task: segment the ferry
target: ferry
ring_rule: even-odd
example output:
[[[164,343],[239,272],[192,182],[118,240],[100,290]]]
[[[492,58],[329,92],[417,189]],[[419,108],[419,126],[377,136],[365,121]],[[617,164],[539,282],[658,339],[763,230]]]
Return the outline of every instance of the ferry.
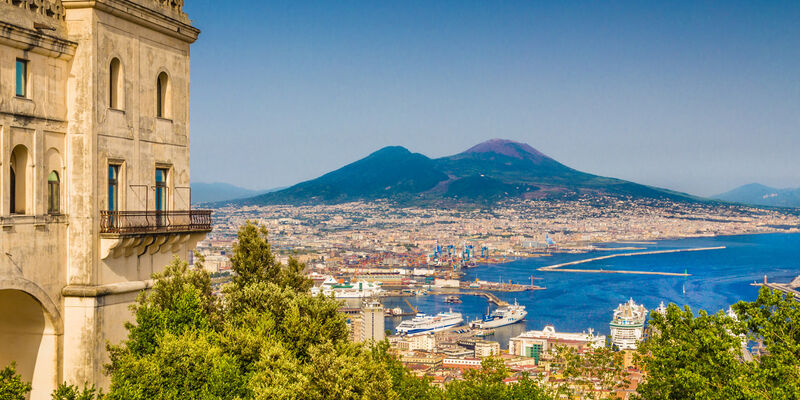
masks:
[[[327,296],[333,295],[336,299],[353,298],[365,298],[378,296],[382,295],[384,291],[381,286],[381,282],[367,282],[359,281],[348,283],[343,282],[341,283],[332,277],[329,277],[319,286],[311,288],[311,294],[315,296],[321,293]]]
[[[430,316],[425,314],[419,313],[412,319],[403,321],[396,327],[396,333],[400,335],[413,335],[431,332],[436,332],[459,325],[464,322],[462,314],[450,311],[441,313],[434,316]]]
[[[514,304],[506,307],[499,308],[481,319],[470,322],[470,327],[478,329],[484,329],[495,328],[513,324],[523,320],[527,313],[525,310],[526,306],[518,305],[515,299]]]

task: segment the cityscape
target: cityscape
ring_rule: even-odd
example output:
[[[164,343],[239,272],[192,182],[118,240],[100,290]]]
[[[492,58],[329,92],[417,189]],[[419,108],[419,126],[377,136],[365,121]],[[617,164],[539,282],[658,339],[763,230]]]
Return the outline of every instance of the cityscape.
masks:
[[[743,4],[641,4],[441,2],[402,3],[212,2],[199,0],[0,0],[0,400],[21,400],[330,400],[610,399],[655,400],[800,399],[800,178],[797,174],[797,73],[800,62],[800,8],[797,3]]]

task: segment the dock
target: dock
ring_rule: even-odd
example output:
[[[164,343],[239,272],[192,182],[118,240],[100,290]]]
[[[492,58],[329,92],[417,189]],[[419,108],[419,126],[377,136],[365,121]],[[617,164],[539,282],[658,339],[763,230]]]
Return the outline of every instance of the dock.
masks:
[[[710,247],[683,249],[660,250],[643,252],[625,253],[608,255],[547,266],[538,268],[539,271],[553,271],[568,272],[591,273],[606,273],[627,274],[650,275],[673,276],[691,276],[687,273],[662,272],[652,271],[621,270],[585,269],[568,269],[563,267],[576,265],[620,257],[627,257],[647,255],[687,252],[705,251],[725,249],[725,246],[719,246],[717,247]]]
[[[767,282],[767,279],[765,275],[763,283],[759,283],[755,282],[750,284],[753,286],[764,286],[776,291],[779,291],[787,295],[792,295],[794,300],[800,302],[800,291],[796,290],[793,286],[794,283],[800,281],[800,277],[796,278],[792,283],[787,284],[783,284],[771,282]]]
[[[492,293],[486,291],[474,290],[450,289],[446,289],[444,290],[436,291],[429,293],[435,295],[462,295],[479,296],[484,297],[490,302],[498,306],[503,307],[511,305],[509,303],[501,299]]]

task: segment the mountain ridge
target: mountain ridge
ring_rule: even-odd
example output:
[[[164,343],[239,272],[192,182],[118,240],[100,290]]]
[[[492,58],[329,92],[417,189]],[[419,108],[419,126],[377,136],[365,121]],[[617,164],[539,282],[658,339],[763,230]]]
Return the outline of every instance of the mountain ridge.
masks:
[[[273,204],[332,204],[356,201],[367,201],[383,199],[406,204],[432,204],[451,205],[455,203],[489,204],[508,199],[561,198],[583,195],[604,195],[640,197],[692,201],[704,200],[687,194],[578,171],[555,160],[527,144],[503,139],[491,139],[471,147],[461,153],[433,159],[419,153],[414,153],[402,146],[388,146],[378,150],[361,159],[314,179],[299,183],[283,190],[236,201],[242,205]]]
[[[782,189],[770,187],[759,183],[750,183],[733,189],[727,192],[712,196],[713,199],[731,202],[764,206],[800,208],[800,188],[786,188]]]

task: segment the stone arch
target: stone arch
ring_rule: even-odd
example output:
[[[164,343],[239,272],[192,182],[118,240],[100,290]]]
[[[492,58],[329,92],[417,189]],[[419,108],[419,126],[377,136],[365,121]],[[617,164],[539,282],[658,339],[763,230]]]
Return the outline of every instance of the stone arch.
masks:
[[[60,380],[60,339],[63,329],[61,318],[55,305],[40,287],[31,282],[21,278],[13,278],[9,280],[0,280],[0,367],[16,362],[17,370],[27,382],[31,382],[33,389],[30,395],[30,399],[48,399]]]

